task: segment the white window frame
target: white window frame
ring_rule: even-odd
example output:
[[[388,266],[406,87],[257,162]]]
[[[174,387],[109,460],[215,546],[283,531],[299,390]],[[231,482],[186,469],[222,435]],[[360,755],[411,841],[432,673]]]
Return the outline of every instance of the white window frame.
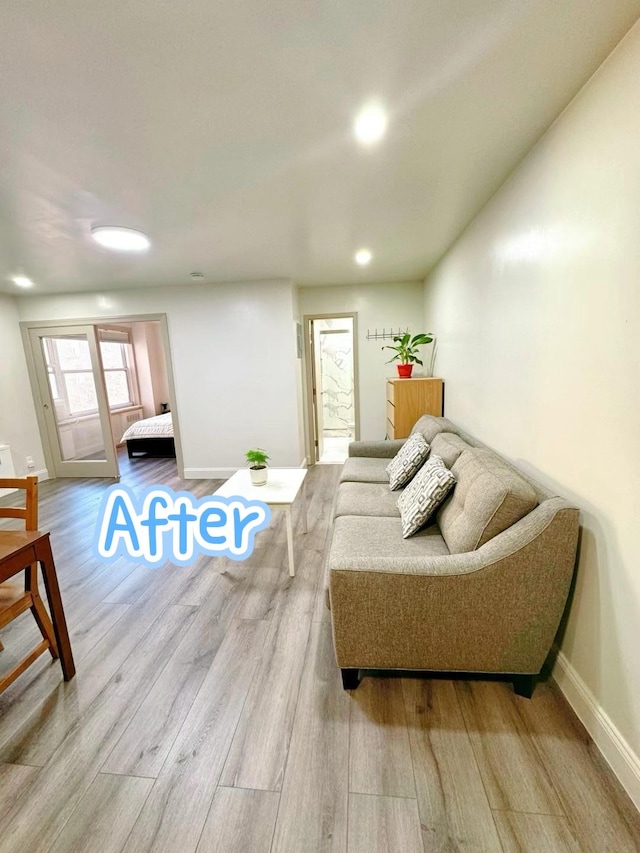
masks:
[[[125,372],[129,394],[129,402],[113,406],[109,403],[110,412],[115,412],[134,407],[139,405],[139,388],[137,376],[137,369],[131,331],[127,328],[115,326],[99,326],[97,330],[99,347],[102,342],[117,343],[121,345],[124,367],[112,368],[105,368],[103,363],[102,368],[106,383],[106,375],[110,372]]]

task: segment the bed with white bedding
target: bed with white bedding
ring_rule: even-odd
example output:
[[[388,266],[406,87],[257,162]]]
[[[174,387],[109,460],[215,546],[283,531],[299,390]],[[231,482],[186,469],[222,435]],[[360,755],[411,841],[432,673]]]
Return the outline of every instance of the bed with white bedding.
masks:
[[[175,457],[175,449],[172,414],[170,412],[134,422],[123,434],[122,439],[126,444],[129,458],[156,457]]]

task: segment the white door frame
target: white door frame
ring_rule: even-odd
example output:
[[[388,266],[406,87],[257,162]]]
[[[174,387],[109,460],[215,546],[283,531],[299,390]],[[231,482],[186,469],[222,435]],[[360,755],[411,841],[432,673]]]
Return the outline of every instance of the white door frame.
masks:
[[[314,408],[314,373],[312,327],[312,321],[321,320],[352,318],[353,340],[354,399],[354,405],[355,441],[360,439],[359,381],[358,354],[358,335],[357,312],[331,312],[329,313],[307,314],[303,316],[304,351],[305,403],[307,428],[306,432],[307,438],[306,456],[312,466],[317,462],[317,446],[315,437],[316,423]]]
[[[102,326],[112,323],[159,322],[165,361],[176,452],[176,459],[179,477],[184,479],[184,466],[174,380],[167,317],[166,313],[155,313],[138,315],[110,315],[56,320],[32,321],[21,321],[20,325],[30,381],[45,458],[50,475],[54,472],[53,458],[43,414],[43,404],[47,400],[42,400],[39,389],[33,351],[31,345],[31,330],[56,327]]]
[[[96,329],[92,324],[71,326],[55,325],[30,329],[30,341],[34,362],[38,394],[40,406],[35,409],[41,413],[44,427],[43,440],[46,436],[47,444],[56,477],[100,477],[117,479],[119,475],[118,461],[111,428],[109,407]],[[76,336],[86,338],[89,350],[92,377],[94,381],[102,441],[104,448],[104,459],[65,459],[63,452],[55,403],[52,395],[41,338],[71,338]]]

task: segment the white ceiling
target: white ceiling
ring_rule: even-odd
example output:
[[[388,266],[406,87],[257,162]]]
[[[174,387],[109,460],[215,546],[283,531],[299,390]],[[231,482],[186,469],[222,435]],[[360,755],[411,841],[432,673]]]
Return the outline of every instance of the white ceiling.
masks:
[[[287,278],[303,284],[420,280],[610,52],[640,14],[640,0],[240,0],[75,0],[0,0],[0,291],[23,294],[7,278],[18,271],[35,279],[34,294],[190,283],[189,272],[202,271],[209,282]],[[148,255],[122,258],[99,248],[88,237],[90,225],[116,223],[141,228],[154,243]],[[358,109],[373,97],[386,105],[391,116],[387,136],[375,147],[364,151],[354,140],[350,126]],[[363,245],[374,251],[374,262],[364,271],[353,264],[353,252]]]

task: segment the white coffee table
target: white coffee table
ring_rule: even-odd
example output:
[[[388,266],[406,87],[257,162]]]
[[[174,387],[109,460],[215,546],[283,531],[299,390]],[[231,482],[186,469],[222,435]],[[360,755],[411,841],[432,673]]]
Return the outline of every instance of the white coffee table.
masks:
[[[299,492],[300,496],[303,522],[303,532],[307,533],[306,497],[303,485],[307,472],[305,468],[270,468],[268,470],[268,482],[262,486],[254,486],[251,482],[248,468],[240,469],[225,482],[215,493],[224,497],[238,496],[250,500],[260,501],[275,509],[284,509],[286,517],[289,571],[290,577],[295,575],[292,522],[291,508]]]

